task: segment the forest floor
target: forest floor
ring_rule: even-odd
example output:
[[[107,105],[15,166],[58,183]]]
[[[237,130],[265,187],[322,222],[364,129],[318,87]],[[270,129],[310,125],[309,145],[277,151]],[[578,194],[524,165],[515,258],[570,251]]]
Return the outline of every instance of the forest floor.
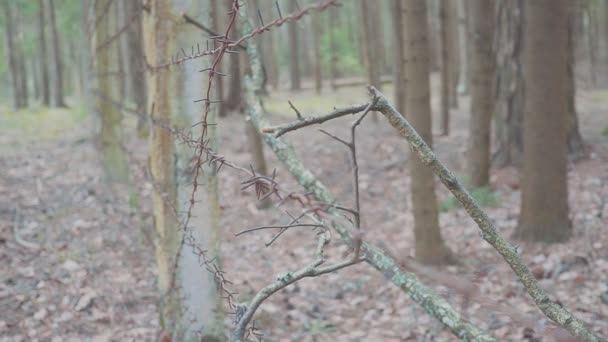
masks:
[[[35,110],[0,115],[0,341],[134,341],[155,340],[159,333],[151,210],[149,202],[152,184],[140,180],[135,190],[105,185],[92,136],[92,119],[77,110]],[[255,322],[267,341],[449,341],[457,339],[369,265],[362,264],[315,279],[305,279],[276,294],[262,305]],[[608,128],[608,91],[583,92],[577,97],[581,132],[588,146],[588,157],[569,166],[569,187],[574,236],[568,243],[554,245],[519,243],[522,256],[552,296],[604,335],[608,335]],[[444,238],[462,263],[441,269],[424,268],[422,279],[441,293],[470,320],[502,340],[524,340],[525,326],[535,330],[535,336],[548,336],[548,324],[499,255],[481,239],[475,225],[438,182],[437,191],[441,205],[440,221]],[[222,247],[224,269],[242,303],[283,272],[294,270],[312,260],[316,233],[309,230],[289,230],[270,247],[264,245],[273,234],[266,231],[237,237],[233,234],[249,227],[286,222],[285,208],[257,209],[253,192],[241,191],[241,175],[224,168],[220,173],[223,238]],[[413,256],[413,231],[407,162],[408,146],[380,116],[377,122],[366,117],[358,133],[362,218],[365,241],[382,245],[403,261]],[[308,167],[333,191],[340,203],[351,205],[354,197],[347,150],[314,128],[286,135]],[[480,192],[479,198],[503,236],[510,237],[516,224],[519,207],[519,181],[516,168],[492,169],[492,191]],[[317,96],[309,92],[275,94],[265,102],[273,124],[295,119],[285,99],[291,99],[304,114],[323,113],[336,106],[366,101],[363,86]],[[452,112],[452,132],[448,138],[435,135],[435,148],[439,157],[462,178],[464,174],[468,102],[463,96],[460,108]],[[247,166],[250,159],[242,117],[235,114],[220,122],[220,151],[232,161]],[[128,143],[135,179],[142,180],[146,159],[145,144],[134,139]],[[283,188],[302,192],[268,149],[267,158]],[[465,305],[462,294],[447,287],[455,279],[468,283],[476,280],[480,292]],[[324,124],[323,129],[347,138],[350,117]],[[330,262],[343,259],[348,250],[336,236],[327,250]]]

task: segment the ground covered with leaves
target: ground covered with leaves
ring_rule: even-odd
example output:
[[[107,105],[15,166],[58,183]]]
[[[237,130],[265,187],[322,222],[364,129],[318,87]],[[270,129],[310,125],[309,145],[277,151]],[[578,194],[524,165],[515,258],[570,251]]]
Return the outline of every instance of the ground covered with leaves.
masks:
[[[129,147],[134,187],[112,187],[104,183],[93,137],[93,120],[76,110],[50,112],[40,109],[0,115],[0,320],[0,341],[150,341],[159,337],[158,310],[150,198],[152,186],[145,176],[146,143],[133,139],[125,143]],[[435,269],[413,264],[413,222],[409,196],[408,147],[381,116],[376,123],[371,116],[364,121],[358,133],[363,239],[386,249],[404,263],[417,268],[420,278],[439,292],[475,324],[491,332],[499,340],[523,340],[532,336],[549,342],[558,338],[500,256],[481,239],[474,223],[438,183],[437,187],[442,210],[440,217],[443,236],[460,261],[459,265]],[[265,341],[445,341],[457,339],[367,264],[359,264],[333,274],[304,280],[278,293],[262,305],[254,321]],[[570,206],[575,235],[568,243],[556,245],[519,243],[522,255],[549,294],[604,335],[608,335],[608,138],[603,130],[608,126],[608,94],[604,92],[583,92],[578,99],[581,131],[587,144],[587,158],[569,165]],[[268,209],[258,209],[253,191],[241,191],[242,175],[224,167],[220,174],[223,240],[223,266],[240,302],[245,302],[280,274],[300,267],[313,260],[316,232],[306,228],[290,229],[269,247],[265,246],[275,232],[265,231],[234,237],[236,233],[254,226],[288,223],[287,211],[295,215],[301,209],[294,203]],[[333,191],[341,204],[352,206],[353,191],[348,150],[312,127],[285,136],[313,172]],[[515,167],[492,171],[492,189],[475,192],[503,236],[510,237],[516,225],[519,208],[519,179]],[[346,89],[321,97],[305,92],[297,94],[279,93],[264,102],[274,124],[296,118],[285,101],[289,97],[304,114],[319,114],[352,102],[352,98],[366,99],[363,89]],[[463,179],[467,133],[467,100],[463,97],[460,110],[454,111],[451,136],[434,138],[438,156]],[[248,166],[250,159],[243,119],[236,113],[220,122],[220,150],[229,160]],[[271,168],[277,168],[277,179],[283,189],[303,193],[268,149],[265,153]],[[350,252],[336,235],[327,249],[329,262],[343,260]],[[347,137],[352,116],[326,124],[323,128],[341,137]],[[226,314],[227,327],[233,316]]]

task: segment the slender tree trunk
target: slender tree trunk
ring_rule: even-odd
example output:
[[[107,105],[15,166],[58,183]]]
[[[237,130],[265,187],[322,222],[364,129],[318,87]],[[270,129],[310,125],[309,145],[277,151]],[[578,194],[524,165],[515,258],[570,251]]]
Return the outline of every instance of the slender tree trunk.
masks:
[[[426,2],[417,0],[404,0],[403,5],[405,10],[403,20],[405,27],[405,36],[407,48],[405,52],[407,80],[416,86],[407,88],[406,99],[406,112],[409,120],[428,145],[432,145],[429,73],[429,52]],[[416,257],[419,261],[429,264],[441,264],[455,261],[452,253],[444,243],[439,229],[437,199],[435,193],[433,176],[412,151],[409,156],[414,222],[414,228],[416,244]]]
[[[49,79],[47,59],[46,39],[45,34],[46,30],[45,19],[45,11],[44,7],[45,1],[41,0],[39,2],[39,45],[40,56],[39,56],[41,75],[41,88],[43,103],[43,105],[48,106],[50,105],[50,94]]]
[[[407,82],[405,73],[407,65],[405,55],[404,22],[403,24],[404,8],[401,0],[394,0],[391,8],[393,16],[393,61],[395,68],[393,72],[394,82],[394,99],[396,106],[400,112],[405,113],[405,99],[407,92]]]
[[[26,65],[26,58],[24,52],[24,36],[23,29],[18,26],[17,45],[15,46],[18,65],[19,70],[18,74],[19,78],[20,100],[21,101],[20,105],[24,108],[28,107],[29,99],[29,93],[27,72]],[[19,15],[19,10],[17,9],[15,18],[16,18],[18,23],[22,21]]]
[[[459,53],[460,78],[458,86],[459,93],[465,95],[469,93],[470,83],[470,73],[469,69],[470,65],[469,60],[470,56],[469,52],[471,51],[470,44],[471,44],[469,35],[470,27],[470,20],[474,19],[474,16],[470,15],[470,0],[458,0],[457,6],[458,26],[458,37]],[[495,16],[495,12],[489,15]]]
[[[242,72],[240,58],[240,54],[227,54],[227,58],[229,62],[229,78],[228,92],[225,103],[227,111],[232,111],[240,109],[243,101],[242,80]],[[238,20],[234,22],[234,27],[230,35],[230,39],[234,40],[238,40],[239,25]],[[231,11],[233,2],[233,0],[224,0],[225,7],[227,11]]]
[[[450,97],[454,95],[449,91],[453,82],[451,79],[453,75],[451,71],[450,64],[451,59],[450,56],[451,50],[449,47],[450,34],[449,33],[450,28],[448,19],[449,5],[447,1],[440,1],[439,7],[441,45],[441,129],[442,135],[449,135]]]
[[[380,75],[380,69],[382,65],[379,53],[375,42],[382,38],[377,36],[377,29],[373,23],[379,21],[373,17],[378,14],[377,11],[373,9],[379,5],[365,0],[360,0],[360,10],[362,14],[363,38],[366,44],[365,50],[367,63],[367,79],[368,83],[379,89],[381,88]]]
[[[494,38],[495,16],[495,7],[494,0],[470,0],[470,9],[472,29],[469,39],[472,48],[470,66],[472,87],[471,92],[471,113],[469,133],[470,140],[469,149],[469,173],[472,187],[481,187],[489,185],[490,153],[490,139],[491,121],[494,110],[495,67]]]
[[[526,93],[524,104],[524,161],[523,166],[521,211],[516,236],[526,240],[552,242],[566,241],[571,235],[572,229],[568,214],[567,163],[567,143],[569,112],[568,100],[573,90],[568,83],[568,64],[569,56],[568,27],[569,13],[569,0],[524,0],[524,22],[523,71]]]
[[[584,143],[579,128],[576,107],[576,81],[575,77],[576,71],[576,60],[575,56],[576,46],[575,34],[577,21],[575,15],[579,14],[576,8],[571,8],[568,35],[568,67],[567,72],[569,89],[568,108],[569,113],[568,124],[568,133],[567,142],[569,156],[574,160],[579,160],[583,158],[585,153],[584,148]]]
[[[300,57],[300,53],[298,43],[298,22],[290,22],[288,25],[290,61],[289,67],[290,73],[291,90],[301,90],[301,84]],[[296,6],[295,1],[289,1],[288,9],[290,13],[296,11]]]
[[[149,134],[149,126],[147,117],[143,114],[147,112],[146,108],[147,104],[147,88],[145,71],[143,39],[142,24],[142,9],[139,3],[135,1],[125,1],[124,4],[127,18],[134,18],[126,33],[128,62],[129,64],[129,78],[131,91],[130,92],[134,101],[137,113],[140,113],[137,122],[137,133],[140,138],[146,138]]]
[[[32,75],[34,94],[34,98],[36,99],[40,99],[41,95],[41,86],[40,77],[39,73],[37,69],[37,64],[35,58],[31,58],[27,60],[29,61],[29,62]]]
[[[220,253],[219,207],[217,187],[216,167],[207,163],[202,165],[197,179],[198,189],[194,191],[193,178],[196,170],[192,158],[196,151],[185,144],[175,144],[170,132],[160,125],[152,125],[150,139],[150,164],[155,183],[160,185],[154,192],[155,223],[158,233],[157,256],[160,292],[164,295],[161,310],[161,322],[164,332],[174,341],[221,341],[223,336],[222,311],[217,285],[212,273],[202,264],[198,249],[204,250],[211,267],[219,267]],[[204,104],[193,102],[208,86],[208,74],[198,72],[201,67],[193,63],[186,63],[180,68],[152,70],[149,75],[150,105],[154,104],[153,122],[161,122],[187,130],[203,116]],[[151,0],[150,13],[145,17],[146,54],[153,65],[169,61],[171,54],[178,46],[185,46],[200,37],[200,33],[190,29],[183,21],[174,20],[181,10],[208,21],[209,8],[205,8],[196,1],[187,8],[183,8],[183,2],[167,0]],[[188,225],[185,230],[177,222],[184,222],[187,217],[176,217],[171,205],[181,212],[189,208],[191,198],[195,202]],[[214,126],[207,126],[208,147],[217,150],[217,141]],[[217,107],[212,106],[207,117],[208,122],[215,123],[217,118]],[[202,124],[193,128],[193,137],[200,137]],[[211,96],[216,99],[215,81]]]
[[[450,89],[449,87],[450,94],[449,98],[451,108],[458,108],[458,86],[460,78],[460,51],[461,47],[459,43],[460,42],[458,26],[458,18],[457,1],[445,1],[447,8],[447,20],[448,34],[447,47],[449,51],[449,62],[448,62],[450,74]]]
[[[337,42],[336,33],[336,23],[339,18],[339,12],[336,7],[332,7],[329,11],[328,22],[328,28],[330,44],[330,57],[329,66],[330,82],[332,90],[335,91],[337,90],[336,81],[338,77],[338,70],[337,66],[338,60]],[[362,50],[361,46],[359,44],[359,50]]]
[[[55,96],[55,106],[60,107],[67,107],[64,101],[63,84],[63,65],[61,53],[60,44],[55,17],[55,0],[49,0],[49,16],[50,20],[49,24],[51,29],[52,43],[52,51],[54,64],[54,82],[55,80],[54,86],[55,90],[54,94]]]
[[[314,72],[315,90],[317,94],[321,94],[322,88],[322,65],[321,46],[322,28],[321,19],[319,15],[313,15],[312,18],[313,44],[313,52]]]
[[[117,84],[116,91],[116,98],[122,106],[126,99],[127,94],[126,79],[126,73],[123,56],[123,46],[122,41],[125,35],[121,34],[110,46],[106,47],[111,49],[115,52],[114,62],[118,75],[114,78]],[[112,32],[118,32],[125,24],[123,8],[121,2],[115,2],[112,6],[114,7],[113,20],[113,27]]]
[[[269,85],[276,91],[279,87],[279,75],[278,64],[276,55],[275,40],[275,35],[273,29],[272,31],[267,32],[260,37],[262,50],[264,50],[264,69],[266,73]],[[263,15],[264,23],[266,23],[274,17],[274,7],[272,3],[264,1],[263,4],[259,4],[258,7]]]
[[[96,62],[96,73],[101,76],[97,76],[97,87],[100,94],[97,99],[97,111],[101,120],[101,127],[99,136],[99,140],[102,156],[102,161],[107,180],[111,182],[128,183],[128,170],[127,159],[121,147],[121,126],[122,116],[112,103],[106,100],[113,98],[112,84],[110,78],[105,76],[111,69],[111,50],[106,48],[98,51]],[[106,15],[99,23],[96,32],[96,41],[101,42],[109,38],[109,15]],[[99,18],[104,8],[103,1],[95,0],[95,14]]]
[[[522,137],[523,107],[524,96],[521,57],[522,41],[523,37],[522,22],[523,0],[514,0],[512,1],[505,1],[500,5],[504,7],[499,18],[498,31],[498,86],[497,117],[495,121],[495,126],[497,148],[493,158],[494,163],[499,167],[521,164],[523,145]]]
[[[599,0],[595,2],[594,11],[596,27],[597,55],[597,63],[598,69],[597,71],[599,75],[598,82],[600,86],[608,86],[608,1],[604,0]]]
[[[8,58],[13,99],[13,106],[15,110],[23,108],[21,95],[20,80],[19,72],[20,72],[19,64],[17,60],[16,49],[16,44],[14,40],[16,31],[15,26],[13,10],[10,2],[4,0],[3,4],[5,17],[5,25],[6,47]]]

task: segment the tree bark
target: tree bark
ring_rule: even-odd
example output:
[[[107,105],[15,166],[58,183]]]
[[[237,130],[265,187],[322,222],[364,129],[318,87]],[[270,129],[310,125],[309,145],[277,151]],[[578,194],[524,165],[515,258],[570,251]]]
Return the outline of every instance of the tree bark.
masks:
[[[14,14],[11,2],[5,1],[3,4],[5,16],[5,25],[6,47],[8,58],[13,99],[13,106],[15,110],[23,108],[23,104],[20,83],[20,68],[18,60],[16,43],[14,40],[16,35]]]
[[[393,64],[395,69],[393,72],[394,82],[394,99],[396,106],[400,112],[404,113],[406,112],[405,103],[405,97],[407,93],[407,81],[405,72],[406,70],[405,48],[404,29],[405,27],[403,22],[404,8],[402,4],[402,0],[393,0],[392,8],[391,8],[393,16]]]
[[[568,124],[568,134],[567,141],[568,151],[570,158],[576,161],[581,159],[585,156],[584,143],[579,128],[576,107],[576,58],[575,54],[576,48],[576,25],[578,22],[577,17],[581,13],[575,8],[570,8],[570,15],[568,35],[568,42],[569,46],[568,51],[568,84],[569,88],[568,109],[569,113]]]
[[[405,95],[408,118],[412,124],[416,128],[427,144],[432,145],[429,70],[429,52],[426,2],[417,0],[404,0],[403,5],[405,10],[403,20],[405,27],[405,35],[407,50],[405,51],[407,80],[416,87],[409,87]],[[433,176],[415,154],[411,151],[409,159],[411,178],[411,189],[413,208],[416,251],[416,258],[420,261],[427,264],[438,264],[451,263],[455,261],[454,255],[444,243],[439,229],[437,199],[435,193]]]
[[[523,0],[515,0],[513,1],[504,1],[501,6],[504,6],[499,18],[498,29],[497,59],[498,63],[497,78],[498,89],[497,94],[497,114],[495,122],[496,142],[497,148],[492,161],[499,167],[521,164],[523,147],[522,130],[524,94],[521,61],[521,54],[523,34],[522,30]]]
[[[373,8],[378,7],[378,3],[372,3],[366,0],[360,0],[360,10],[362,14],[363,38],[365,42],[365,50],[367,63],[366,64],[368,83],[379,89],[381,88],[380,75],[380,70],[382,66],[382,62],[380,58],[378,47],[376,42],[382,38],[378,36],[377,27],[373,24],[379,20],[374,18],[379,12]]]
[[[175,143],[170,131],[160,124],[152,125],[150,137],[150,162],[152,175],[155,183],[154,202],[155,225],[158,233],[157,256],[160,291],[164,299],[161,303],[161,324],[165,333],[175,341],[220,341],[223,335],[222,312],[218,286],[212,273],[203,265],[198,248],[205,251],[205,258],[209,263],[209,267],[219,267],[220,252],[219,207],[216,168],[208,163],[201,165],[196,192],[193,183],[196,171],[192,158],[199,152],[187,144]],[[195,63],[184,63],[178,68],[150,70],[149,78],[149,107],[154,103],[153,121],[189,131],[197,138],[201,136],[202,125],[191,127],[202,119],[204,104],[194,102],[209,83],[208,74],[199,72],[200,66]],[[151,0],[149,13],[144,20],[145,44],[146,54],[153,65],[164,63],[171,59],[171,54],[178,46],[185,46],[200,37],[200,33],[187,27],[180,14],[181,10],[195,17],[203,17],[207,23],[209,10],[196,1],[185,9],[181,1],[163,0]],[[215,150],[217,146],[215,126],[210,125],[204,139],[210,139],[207,146]],[[177,208],[180,213],[190,207],[191,199],[195,204],[190,212],[192,214],[186,226],[180,223],[186,221],[186,214],[177,214],[172,208]],[[212,105],[206,120],[210,123],[217,123],[217,107]],[[214,81],[210,98],[216,98]]]
[[[148,98],[145,70],[142,24],[142,9],[140,5],[137,1],[125,1],[124,4],[126,11],[126,17],[133,20],[126,33],[129,76],[131,95],[135,104],[136,111],[139,113],[146,113],[147,99]],[[146,115],[139,115],[137,122],[136,132],[140,138],[145,138],[149,136],[149,125]]]
[[[441,134],[447,136],[449,134],[450,98],[454,95],[449,91],[453,83],[452,80],[453,74],[451,71],[450,56],[451,50],[449,46],[450,36],[449,31],[450,29],[448,15],[449,17],[449,5],[447,1],[440,1],[439,4],[440,30],[441,46]]]
[[[113,98],[112,82],[110,78],[104,75],[111,71],[111,64],[112,58],[110,49],[105,48],[98,51],[96,62],[97,84],[98,91],[100,94],[97,99],[97,111],[100,118],[101,126],[98,138],[101,150],[103,166],[107,180],[111,182],[128,183],[128,170],[127,159],[124,152],[121,147],[121,128],[122,114],[107,99]],[[102,42],[109,38],[110,18],[108,13],[100,21],[95,33],[97,42]],[[95,13],[96,17],[100,17],[105,8],[104,1],[95,0]]]
[[[472,49],[470,57],[471,85],[471,117],[469,123],[469,160],[468,164],[471,186],[476,187],[489,186],[490,152],[490,135],[492,115],[494,111],[495,66],[494,39],[495,15],[495,7],[494,0],[473,0],[469,2],[471,18],[471,33],[469,40]]]
[[[52,51],[54,66],[54,89],[55,87],[54,96],[54,105],[57,107],[67,107],[64,101],[63,84],[63,67],[60,44],[55,17],[55,5],[54,0],[49,0],[49,16],[50,20],[49,24],[51,29],[52,43]]]
[[[301,90],[301,81],[300,60],[300,53],[298,43],[298,22],[291,22],[286,25],[288,26],[289,52],[290,60],[289,65],[291,88],[291,90]],[[290,13],[295,12],[296,8],[295,1],[288,1],[288,9]]]
[[[460,43],[458,26],[458,18],[457,1],[440,1],[443,3],[445,2],[446,10],[446,25],[448,29],[447,34],[448,37],[447,42],[447,49],[449,50],[448,57],[448,67],[450,74],[450,85],[449,90],[450,94],[449,99],[451,108],[458,108],[458,87],[460,76],[460,52],[461,46],[458,44]]]
[[[321,17],[318,15],[313,15],[312,18],[313,44],[313,54],[314,72],[315,90],[317,94],[321,94],[323,84],[322,75],[322,65],[321,46],[322,28]]]
[[[569,44],[568,33],[569,11],[569,0],[531,0],[524,2],[524,22],[523,71],[526,94],[524,105],[524,155],[522,179],[522,196],[520,216],[516,236],[526,240],[552,242],[566,241],[572,235],[572,229],[568,214],[567,163],[567,142],[569,114],[568,100],[573,90],[568,84]]]
[[[329,8],[329,14],[327,18],[329,37],[329,45],[330,55],[329,66],[330,82],[332,90],[335,91],[337,90],[336,83],[338,76],[338,70],[337,66],[338,60],[338,54],[336,42],[336,22],[339,20],[340,12],[336,7]],[[359,42],[358,46],[360,51],[363,49],[360,45],[360,41],[357,39]]]
[[[43,103],[43,105],[48,106],[50,105],[50,95],[49,78],[47,58],[46,39],[45,34],[46,30],[45,19],[45,11],[44,7],[45,1],[41,0],[39,2],[39,48],[40,53],[39,57],[41,74],[41,88]]]
[[[228,111],[241,110],[243,98],[242,83],[242,71],[240,58],[240,54],[233,53],[235,54],[227,54],[226,57],[228,60],[229,69],[228,76],[229,83],[228,88],[228,93],[225,102],[226,110]],[[234,41],[238,39],[239,21],[235,20],[234,27],[230,34],[230,39]],[[226,11],[231,11],[232,9],[233,0],[224,0]]]

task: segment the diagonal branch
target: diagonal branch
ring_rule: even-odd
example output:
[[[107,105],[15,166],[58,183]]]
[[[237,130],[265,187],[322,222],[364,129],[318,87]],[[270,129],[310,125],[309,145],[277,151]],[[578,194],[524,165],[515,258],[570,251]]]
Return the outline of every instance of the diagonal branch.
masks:
[[[379,271],[389,280],[410,296],[412,300],[420,305],[432,316],[439,320],[445,325],[457,336],[463,339],[478,341],[494,341],[490,335],[465,321],[451,306],[446,300],[440,297],[432,290],[420,282],[414,274],[402,270],[396,261],[388,256],[381,249],[364,242],[360,246],[361,255],[365,257],[365,261]],[[262,137],[279,159],[296,180],[320,202],[325,203],[336,203],[334,197],[324,185],[307,169],[297,157],[292,147],[273,135],[266,134]],[[245,80],[245,95],[248,113],[254,126],[258,129],[269,126],[265,118],[258,92],[261,87],[261,65],[254,40],[248,44],[247,50],[252,72]],[[344,220],[344,214],[339,210],[330,206],[327,211],[335,220],[331,225],[347,243],[353,245],[356,241],[351,234],[351,230],[339,223]],[[251,30],[250,24],[244,20],[243,28],[244,34],[248,34]],[[353,112],[361,112],[366,108],[366,104]]]
[[[288,132],[313,125],[317,124],[321,124],[329,120],[335,119],[343,116],[355,114],[365,111],[369,104],[365,102],[365,104],[356,105],[340,109],[336,109],[328,114],[314,117],[304,117],[298,120],[283,125],[263,127],[262,133],[274,133],[277,138]]]

